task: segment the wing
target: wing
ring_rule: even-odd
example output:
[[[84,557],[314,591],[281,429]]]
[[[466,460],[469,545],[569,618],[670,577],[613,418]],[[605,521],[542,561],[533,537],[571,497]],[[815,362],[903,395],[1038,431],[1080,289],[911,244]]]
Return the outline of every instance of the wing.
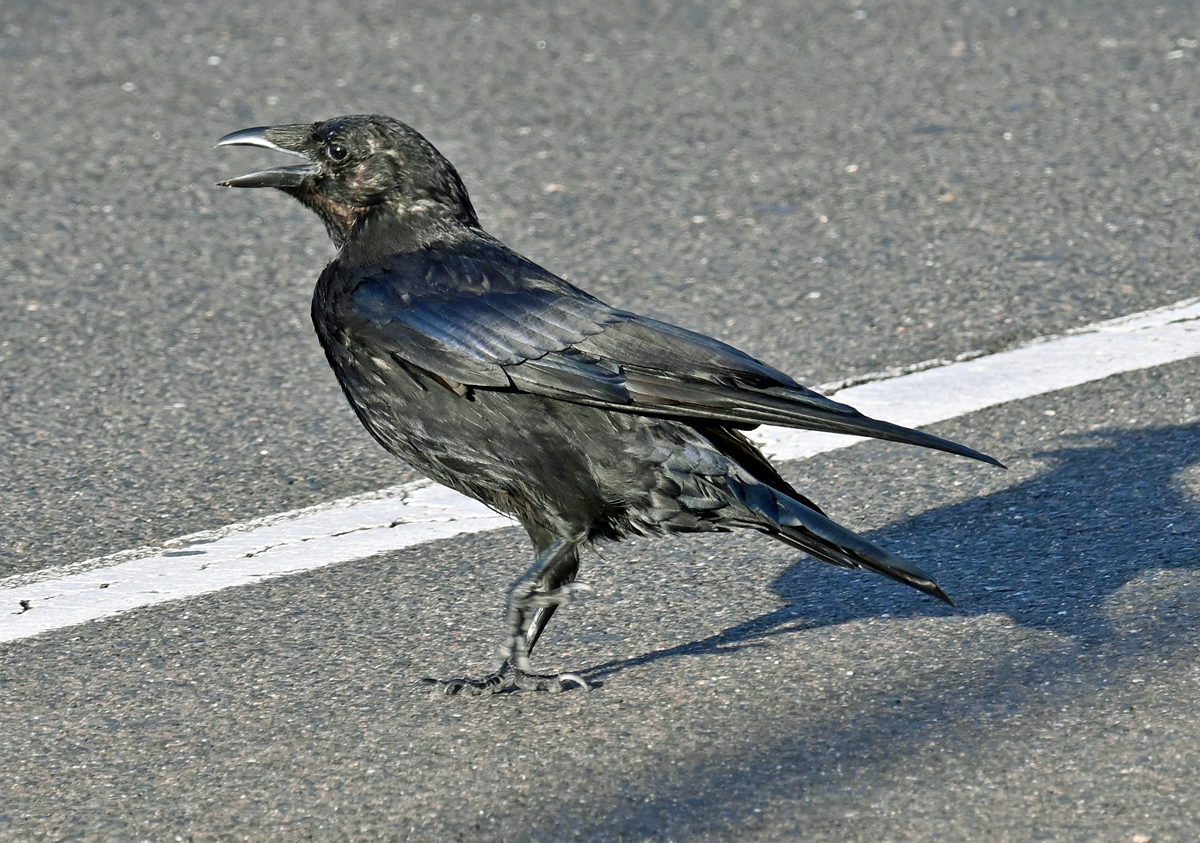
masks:
[[[426,370],[453,387],[510,389],[624,411],[750,428],[763,423],[894,440],[934,448],[994,463],[993,459],[956,443],[870,418],[806,388],[784,374],[716,339],[608,306],[498,244],[483,242],[452,248],[391,256],[347,280],[335,306],[338,322],[355,340]]]
[[[627,314],[627,318],[578,343],[577,349],[609,360],[609,354],[622,362],[626,388],[635,407],[660,414],[751,428],[765,424],[877,438],[932,448],[1002,466],[996,459],[940,437],[867,417],[848,405],[838,403],[800,385],[790,377],[717,340],[645,317]]]
[[[396,357],[429,372],[453,386],[523,390],[562,399],[624,405],[631,402],[619,364],[577,349],[577,345],[620,319],[617,311],[499,246],[475,244],[470,247],[394,255],[356,274],[344,284],[334,304],[337,323],[357,342]]]

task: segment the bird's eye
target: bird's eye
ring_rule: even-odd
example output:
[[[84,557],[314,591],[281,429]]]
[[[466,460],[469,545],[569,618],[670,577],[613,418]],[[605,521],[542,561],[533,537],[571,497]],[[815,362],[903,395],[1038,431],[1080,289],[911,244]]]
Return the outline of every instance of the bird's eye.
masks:
[[[326,156],[335,162],[339,162],[345,159],[348,155],[348,150],[342,145],[338,143],[331,143],[326,146],[324,151]]]

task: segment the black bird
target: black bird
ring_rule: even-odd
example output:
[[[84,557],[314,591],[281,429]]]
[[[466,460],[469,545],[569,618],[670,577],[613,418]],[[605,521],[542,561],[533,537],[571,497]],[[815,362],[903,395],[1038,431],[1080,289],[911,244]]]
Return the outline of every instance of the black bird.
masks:
[[[529,654],[557,607],[574,600],[588,587],[575,581],[583,545],[627,536],[752,528],[837,566],[872,570],[950,602],[929,575],[838,525],[788,483],[742,432],[762,423],[873,437],[929,447],[1000,465],[991,457],[945,439],[872,419],[803,387],[790,377],[715,339],[610,306],[555,276],[483,232],[457,171],[421,134],[388,116],[360,115],[307,124],[252,128],[226,135],[217,144],[256,146],[298,155],[303,163],[259,171],[221,182],[228,187],[274,187],[293,196],[320,217],[340,252],[319,276],[311,316],[329,362],[360,421],[383,447],[434,479],[520,521],[530,536],[536,560],[513,584],[507,595],[507,629],[498,670],[480,681],[459,678],[435,683],[447,693],[490,693],[510,688],[556,691],[585,680],[574,674],[534,675]]]

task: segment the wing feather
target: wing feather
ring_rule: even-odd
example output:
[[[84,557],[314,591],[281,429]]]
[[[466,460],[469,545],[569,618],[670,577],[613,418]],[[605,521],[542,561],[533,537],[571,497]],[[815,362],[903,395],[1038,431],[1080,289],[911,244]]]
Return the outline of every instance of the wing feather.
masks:
[[[768,424],[880,438],[925,446],[995,463],[992,458],[948,440],[873,419],[800,385],[787,375],[714,338],[611,307],[497,244],[476,243],[457,249],[395,255],[347,283],[338,302],[339,321],[355,340],[387,352],[446,380],[479,388],[504,388],[620,410],[748,428]]]

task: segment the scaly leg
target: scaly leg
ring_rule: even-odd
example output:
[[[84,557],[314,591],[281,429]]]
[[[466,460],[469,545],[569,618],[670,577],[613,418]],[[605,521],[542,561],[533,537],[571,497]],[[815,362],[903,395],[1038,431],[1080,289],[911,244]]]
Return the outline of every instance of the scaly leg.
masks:
[[[574,682],[586,690],[590,686],[577,674],[542,675],[531,673],[529,654],[558,606],[572,602],[591,589],[584,584],[573,582],[579,566],[578,542],[560,538],[539,547],[536,561],[509,589],[506,612],[507,638],[499,653],[504,662],[497,671],[479,681],[463,678],[447,680],[425,679],[428,683],[436,685],[445,694],[484,695],[511,689],[557,692],[564,689],[567,683]]]

